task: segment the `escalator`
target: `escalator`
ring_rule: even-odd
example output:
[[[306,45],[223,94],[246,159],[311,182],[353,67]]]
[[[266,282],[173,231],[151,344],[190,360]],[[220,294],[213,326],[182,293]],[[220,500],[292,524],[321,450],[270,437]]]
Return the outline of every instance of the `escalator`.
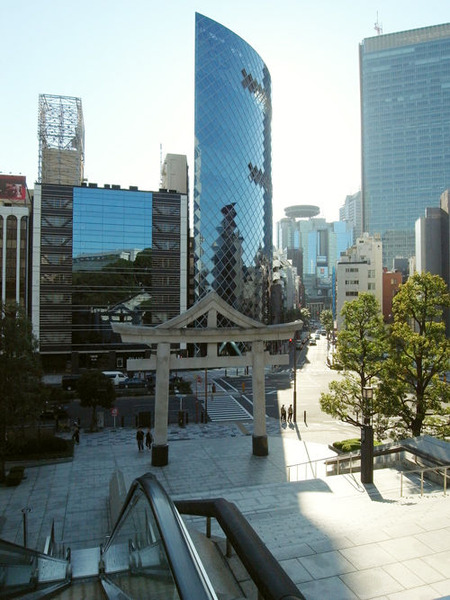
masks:
[[[104,598],[117,600],[140,599],[190,599],[207,600],[217,598],[177,509],[153,475],[146,474],[133,482],[115,526],[107,542],[99,548],[91,548],[73,551],[67,550],[64,557],[53,556],[54,551],[40,552],[0,540],[0,598],[21,598],[25,600],[34,600],[53,597],[59,600]]]

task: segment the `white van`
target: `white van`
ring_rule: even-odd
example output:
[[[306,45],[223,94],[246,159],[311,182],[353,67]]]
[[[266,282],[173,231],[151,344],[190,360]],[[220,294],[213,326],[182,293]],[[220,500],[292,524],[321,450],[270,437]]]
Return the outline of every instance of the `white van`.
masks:
[[[126,380],[128,378],[120,371],[103,371],[103,374],[109,378],[112,379],[115,386],[118,386]]]

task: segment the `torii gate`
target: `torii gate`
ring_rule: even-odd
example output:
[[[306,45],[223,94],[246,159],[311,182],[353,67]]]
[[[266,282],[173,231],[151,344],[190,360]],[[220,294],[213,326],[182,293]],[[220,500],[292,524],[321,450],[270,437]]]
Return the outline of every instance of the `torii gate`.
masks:
[[[266,431],[265,388],[264,368],[268,365],[289,365],[289,354],[272,355],[264,349],[264,341],[280,341],[293,338],[296,331],[302,328],[302,321],[267,326],[242,314],[227,303],[215,292],[211,292],[182,314],[154,327],[133,325],[120,323],[112,323],[113,330],[121,336],[123,343],[157,344],[157,354],[147,359],[128,359],[127,368],[132,371],[156,370],[156,378],[155,421],[152,466],[164,466],[168,464],[168,424],[169,380],[170,370],[198,370],[207,368],[252,367],[254,429],[252,442],[253,454],[257,456],[268,456],[268,443]],[[207,355],[202,357],[178,358],[170,353],[170,344],[200,344],[207,343]],[[252,351],[240,356],[217,356],[217,345],[227,341],[251,343]],[[235,325],[230,327],[217,327],[218,313]],[[207,327],[188,327],[207,314]]]

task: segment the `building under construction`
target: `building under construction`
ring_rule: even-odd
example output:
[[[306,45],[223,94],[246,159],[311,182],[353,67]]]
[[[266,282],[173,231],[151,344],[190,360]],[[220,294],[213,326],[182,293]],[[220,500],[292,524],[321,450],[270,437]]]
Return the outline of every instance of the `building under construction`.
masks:
[[[81,98],[41,94],[39,98],[39,155],[38,182],[43,183],[70,185],[80,185],[84,176],[84,125]]]

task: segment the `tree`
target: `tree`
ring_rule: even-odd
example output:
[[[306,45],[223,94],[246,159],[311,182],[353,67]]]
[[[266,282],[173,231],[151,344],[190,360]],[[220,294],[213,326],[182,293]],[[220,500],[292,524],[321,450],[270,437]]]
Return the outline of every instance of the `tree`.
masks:
[[[300,309],[300,314],[299,318],[303,321],[303,329],[305,330],[309,328],[309,323],[311,318],[311,314],[309,309],[305,307]]]
[[[441,377],[449,370],[449,341],[446,336],[445,325],[442,319],[444,310],[450,306],[450,298],[446,284],[439,276],[428,273],[412,275],[405,284],[401,286],[393,301],[393,323],[390,333],[389,357],[386,363],[386,376],[379,392],[387,416],[396,417],[401,429],[413,436],[419,436],[428,416],[445,413],[445,404],[449,402],[450,396],[448,385]]]
[[[42,408],[41,383],[41,371],[37,341],[32,332],[32,325],[22,309],[17,304],[7,305],[2,304],[0,308],[0,410],[0,481],[5,480],[6,443],[13,427],[26,424],[39,416]]]
[[[332,333],[334,329],[334,324],[333,315],[332,311],[328,309],[325,309],[321,312],[320,317],[320,321],[322,325],[326,332],[327,338],[329,340]]]
[[[111,408],[116,397],[114,385],[111,379],[106,376],[99,370],[91,370],[83,374],[78,381],[77,388],[81,406],[86,407],[92,407],[92,412],[90,430],[94,432],[97,428],[97,417],[96,413],[97,405],[107,409]]]
[[[379,305],[375,297],[368,293],[361,293],[354,301],[345,303],[342,310],[343,322],[343,328],[338,332],[335,359],[335,365],[343,369],[343,378],[339,381],[333,381],[329,386],[329,392],[321,394],[320,403],[322,410],[336,418],[360,427],[378,411],[376,397],[372,406],[366,406],[363,390],[379,377],[382,371],[387,347],[385,330]]]

